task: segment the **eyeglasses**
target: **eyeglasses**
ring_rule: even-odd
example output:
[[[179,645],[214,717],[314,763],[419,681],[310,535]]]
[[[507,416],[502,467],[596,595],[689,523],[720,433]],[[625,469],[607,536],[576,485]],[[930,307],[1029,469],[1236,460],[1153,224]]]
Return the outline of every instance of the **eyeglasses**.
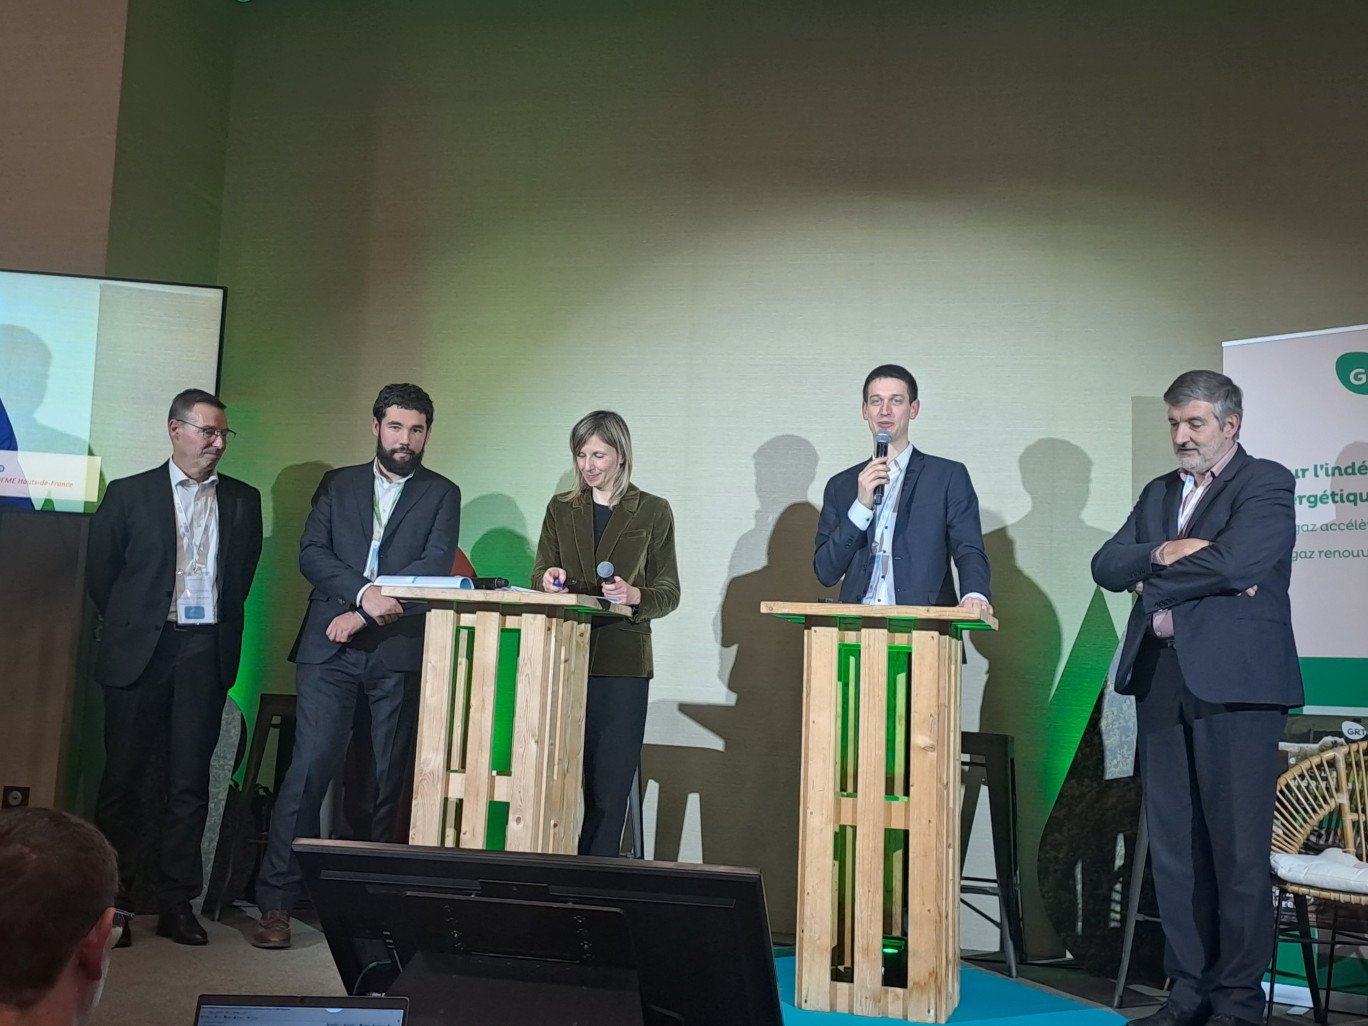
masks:
[[[127,930],[131,921],[134,917],[134,913],[115,908],[113,911],[112,924],[113,930],[117,934],[116,939],[121,938],[125,930]]]
[[[210,441],[217,437],[226,443],[236,436],[236,432],[231,429],[218,429],[194,424],[175,418],[175,422],[199,432],[204,441]]]

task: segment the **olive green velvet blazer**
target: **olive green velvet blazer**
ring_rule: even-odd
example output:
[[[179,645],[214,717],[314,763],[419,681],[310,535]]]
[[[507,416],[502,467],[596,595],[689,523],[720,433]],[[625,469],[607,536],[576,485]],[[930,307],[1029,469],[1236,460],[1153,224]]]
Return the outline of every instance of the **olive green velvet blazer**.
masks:
[[[672,612],[680,602],[672,512],[666,500],[644,492],[632,484],[614,510],[598,546],[594,546],[592,496],[587,492],[572,503],[560,496],[552,497],[545,512],[530,585],[539,590],[545,571],[552,566],[564,568],[572,579],[596,580],[596,566],[605,559],[613,563],[616,575],[641,591],[641,601],[632,618],[606,617],[595,621],[591,630],[589,674],[607,676],[653,676],[651,621]]]

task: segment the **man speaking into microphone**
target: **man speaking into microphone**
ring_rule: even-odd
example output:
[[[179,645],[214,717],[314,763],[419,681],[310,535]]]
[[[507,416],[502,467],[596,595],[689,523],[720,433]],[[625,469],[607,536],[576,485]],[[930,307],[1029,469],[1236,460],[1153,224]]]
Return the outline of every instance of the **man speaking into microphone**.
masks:
[[[839,602],[863,604],[965,606],[991,613],[988,564],[983,545],[977,497],[964,464],[920,452],[909,443],[909,427],[920,411],[917,384],[909,370],[888,363],[872,370],[865,380],[861,413],[875,439],[875,456],[835,474],[826,485],[816,540],[814,571],[824,587],[841,582]],[[961,593],[957,593],[950,560],[959,572]]]

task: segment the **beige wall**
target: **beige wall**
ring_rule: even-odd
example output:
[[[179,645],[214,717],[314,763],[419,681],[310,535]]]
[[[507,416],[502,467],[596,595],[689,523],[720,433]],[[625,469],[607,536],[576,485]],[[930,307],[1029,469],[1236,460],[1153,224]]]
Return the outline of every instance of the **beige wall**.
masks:
[[[525,570],[546,499],[564,480],[568,425],[593,406],[617,407],[633,425],[641,486],[670,498],[677,513],[684,600],[659,626],[647,758],[655,854],[763,865],[776,926],[791,925],[797,712],[796,636],[753,613],[759,597],[814,597],[809,542],[824,480],[869,449],[856,398],[865,369],[890,358],[912,366],[924,387],[915,443],[968,464],[981,496],[1004,631],[972,647],[964,721],[1018,736],[1025,882],[1035,880],[1036,846],[1098,690],[1122,603],[1094,595],[1086,559],[1127,513],[1150,441],[1131,422],[1181,369],[1220,365],[1219,340],[1361,322],[1368,257],[1361,5],[1337,3],[1267,14],[1210,3],[1118,8],[1073,5],[687,4],[663,7],[361,3],[232,5],[232,55],[193,25],[165,29],[200,48],[213,82],[170,113],[202,128],[167,162],[150,134],[116,177],[119,273],[188,278],[215,271],[231,289],[223,388],[240,435],[224,466],[266,494],[269,532],[244,659],[243,694],[292,687],[284,657],[303,605],[294,552],[309,494],[323,469],[368,456],[367,408],[381,383],[411,378],[427,386],[439,406],[429,463],[459,481],[467,498],[462,543],[485,573]],[[0,209],[30,227],[15,262],[31,267],[65,225],[66,207],[32,184],[48,215]],[[193,75],[169,55],[146,65],[133,125]],[[50,149],[81,133],[85,106],[72,100],[54,140],[30,112],[4,112]],[[1033,900],[1032,953],[1048,950],[1051,930]],[[215,205],[218,132],[225,132],[221,216]]]
[[[104,272],[123,53],[126,0],[3,0],[0,4],[0,267],[96,274]]]
[[[824,480],[870,447],[858,410],[859,381],[873,363],[899,359],[917,372],[925,395],[915,443],[968,463],[983,504],[1004,631],[974,648],[966,683],[965,722],[1018,735],[1025,880],[1036,879],[1036,846],[1098,691],[1123,603],[1095,598],[1086,563],[1132,502],[1132,399],[1157,396],[1180,370],[1220,364],[1220,339],[1361,321],[1368,244],[1362,59],[1351,42],[1363,17],[1346,3],[1266,18],[1204,4],[1122,9],[1061,5],[672,5],[666,9],[499,9],[416,3],[400,11],[343,3],[324,11],[248,5],[235,62],[220,270],[233,291],[224,385],[246,430],[231,459],[279,508],[260,584],[260,685],[289,687],[282,654],[300,607],[292,553],[308,491],[322,466],[360,461],[371,449],[365,414],[379,384],[414,378],[435,394],[439,413],[429,461],[464,487],[463,543],[483,570],[517,570],[528,558],[546,499],[563,481],[567,427],[593,406],[618,408],[634,428],[639,484],[671,499],[678,517],[683,603],[659,628],[646,760],[656,855],[764,865],[776,925],[791,925],[797,719],[797,634],[757,618],[759,597],[812,598],[811,534]],[[1048,950],[1050,929],[1033,899],[1032,951]]]

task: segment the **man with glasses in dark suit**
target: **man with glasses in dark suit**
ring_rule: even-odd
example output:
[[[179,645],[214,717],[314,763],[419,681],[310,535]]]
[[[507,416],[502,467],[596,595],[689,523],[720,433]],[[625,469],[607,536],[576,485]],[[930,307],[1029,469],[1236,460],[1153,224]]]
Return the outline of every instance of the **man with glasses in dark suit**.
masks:
[[[129,901],[144,836],[155,835],[160,854],[155,885],[159,933],[183,944],[205,944],[208,937],[189,905],[203,887],[203,869],[200,848],[208,811],[210,761],[218,740],[225,699],[238,674],[245,604],[262,548],[261,498],[256,488],[216,471],[232,435],[223,402],[208,392],[193,388],[176,395],[167,417],[172,457],[158,468],[110,483],[91,524],[86,586],[101,617],[101,638],[94,672],[104,696],[106,762],[97,800],[96,823],[118,851],[122,904]],[[158,823],[145,822],[142,793],[146,767],[154,753],[166,760],[165,808]],[[126,930],[118,943],[126,947],[133,934]]]

